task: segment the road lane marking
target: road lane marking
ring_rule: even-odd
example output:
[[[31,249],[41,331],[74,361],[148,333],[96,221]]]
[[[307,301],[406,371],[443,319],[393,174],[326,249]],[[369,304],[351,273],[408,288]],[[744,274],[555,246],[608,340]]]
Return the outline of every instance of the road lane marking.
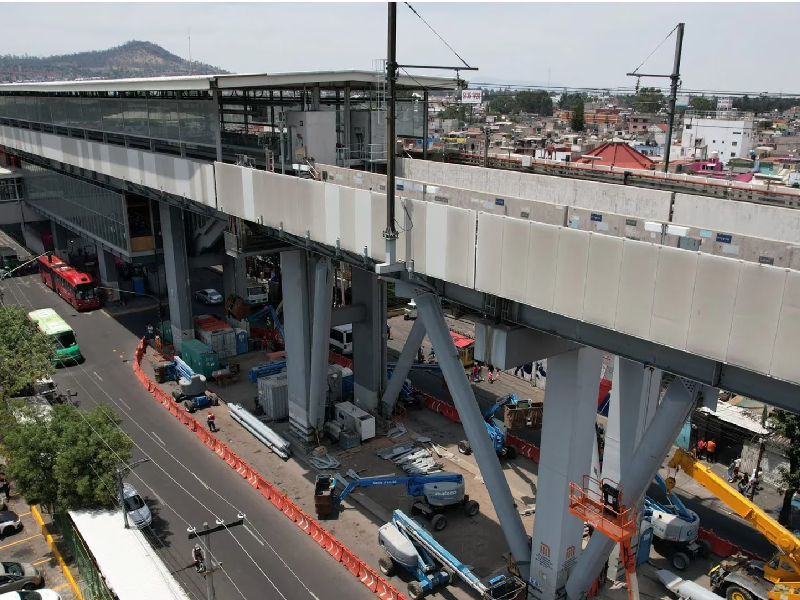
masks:
[[[126,407],[128,411],[131,411],[130,405],[129,407],[120,397],[119,400],[125,407]]]
[[[18,518],[19,516],[20,518],[24,516],[30,515],[32,513],[29,511],[21,514],[18,514]]]
[[[101,381],[103,381],[102,377],[98,374],[97,373],[96,371],[93,371],[94,375]]]
[[[162,446],[166,446],[165,442],[154,432],[151,432],[158,442],[162,444]]]
[[[194,473],[192,471],[192,474],[197,481],[201,483],[206,489],[210,489],[210,487],[204,482]]]
[[[66,587],[70,584],[66,583],[64,584],[63,584],[54,588],[50,588],[54,591],[57,591]]]
[[[30,563],[34,566],[37,566],[46,562],[48,562],[53,559],[49,558],[46,558],[36,562]]]
[[[255,533],[245,524],[243,524],[244,529],[259,543],[263,546],[265,546],[265,542]]]

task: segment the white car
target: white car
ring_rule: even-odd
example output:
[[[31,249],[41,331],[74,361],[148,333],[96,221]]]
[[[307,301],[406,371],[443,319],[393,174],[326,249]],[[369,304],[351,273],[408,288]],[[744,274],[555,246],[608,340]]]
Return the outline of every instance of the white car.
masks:
[[[10,510],[2,510],[0,513],[0,532],[4,538],[19,531],[22,527],[20,519],[16,513]]]
[[[11,592],[0,594],[0,600],[61,600],[61,597],[58,593],[51,589],[43,588],[44,589],[26,591],[28,590]]]
[[[141,529],[148,527],[152,524],[152,514],[144,501],[132,485],[128,483],[123,483],[123,494],[125,506],[129,519],[137,528]]]
[[[195,293],[195,299],[207,305],[217,305],[223,303],[223,296],[219,292],[214,289],[209,288],[207,289],[201,290]]]

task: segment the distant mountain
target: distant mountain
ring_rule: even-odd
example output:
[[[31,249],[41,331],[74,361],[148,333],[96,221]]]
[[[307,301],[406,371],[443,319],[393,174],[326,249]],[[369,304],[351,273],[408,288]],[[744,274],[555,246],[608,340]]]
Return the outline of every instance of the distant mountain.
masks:
[[[123,78],[220,74],[224,74],[228,72],[217,67],[195,61],[190,62],[153,43],[135,40],[110,49],[44,57],[19,56],[15,55],[0,55],[0,82],[31,81],[52,81],[86,79]]]

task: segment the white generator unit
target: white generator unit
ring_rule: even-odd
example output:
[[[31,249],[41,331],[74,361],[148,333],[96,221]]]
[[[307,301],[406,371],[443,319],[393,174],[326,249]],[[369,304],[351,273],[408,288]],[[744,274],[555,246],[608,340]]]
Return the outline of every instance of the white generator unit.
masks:
[[[373,416],[349,402],[341,402],[335,406],[335,420],[343,425],[345,429],[359,434],[362,442],[375,437],[376,428],[374,415]]]

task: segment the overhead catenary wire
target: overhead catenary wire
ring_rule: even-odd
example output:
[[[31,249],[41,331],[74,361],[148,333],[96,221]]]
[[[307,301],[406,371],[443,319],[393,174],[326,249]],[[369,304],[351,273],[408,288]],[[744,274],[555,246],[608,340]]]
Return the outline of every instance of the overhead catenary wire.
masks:
[[[425,25],[437,36],[466,67],[471,69],[470,65],[456,52],[453,48],[432,26],[412,7],[410,3],[404,1],[404,3]]]
[[[679,27],[676,25],[669,33],[643,61],[633,70],[632,74],[637,74],[638,71],[653,55],[669,38],[676,30]]]

